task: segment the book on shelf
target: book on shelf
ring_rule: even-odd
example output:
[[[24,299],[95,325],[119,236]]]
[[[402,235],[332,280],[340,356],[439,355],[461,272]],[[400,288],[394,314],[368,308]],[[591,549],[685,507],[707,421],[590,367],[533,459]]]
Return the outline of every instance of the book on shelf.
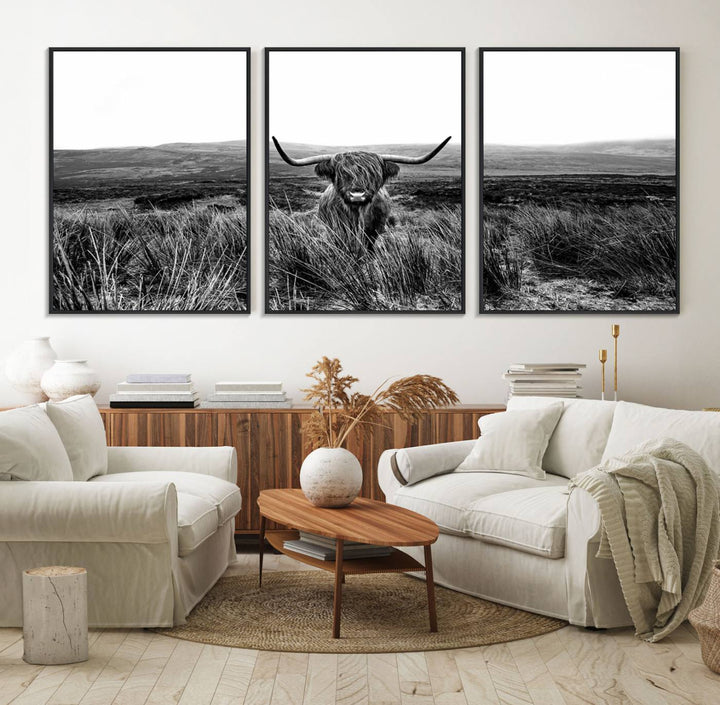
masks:
[[[336,539],[300,530],[299,535],[299,539],[309,543],[313,543],[321,546],[333,548],[336,546]],[[359,545],[364,546],[369,545],[356,541],[345,541],[344,546],[346,547]]]
[[[321,560],[330,561],[336,559],[336,549],[333,547],[326,547],[300,539],[284,541],[283,546],[287,550]],[[350,560],[364,558],[373,558],[389,556],[393,551],[392,547],[386,546],[378,546],[366,544],[360,544],[343,547],[343,560]]]
[[[517,371],[545,371],[549,370],[558,371],[576,371],[587,367],[585,363],[514,363],[509,366],[508,371],[516,372]]]
[[[509,389],[510,396],[552,396],[573,397],[580,396],[580,391],[577,389],[558,389],[536,390],[519,390]]]
[[[110,395],[110,408],[146,408],[150,409],[175,408],[194,408],[199,405],[199,394],[191,380],[191,373],[134,373],[128,375],[125,382],[118,383],[116,393]]]
[[[282,392],[282,382],[274,381],[222,381],[215,384],[215,393],[234,392]]]
[[[505,380],[511,385],[530,387],[547,386],[572,386],[580,384],[583,378],[579,377],[570,377],[566,378],[562,377],[551,380],[546,380],[525,379],[519,380],[515,379]]]
[[[288,400],[280,402],[250,401],[209,401],[200,402],[200,408],[202,408],[250,409],[292,408],[292,401]]]
[[[123,409],[123,408],[132,409],[192,409],[199,405],[199,400],[191,401],[145,401],[141,400],[131,401],[114,401],[110,400],[110,408]]]
[[[134,402],[138,401],[159,402],[193,402],[199,400],[199,393],[195,391],[193,392],[137,392],[133,393],[123,392],[110,395],[110,402]]]
[[[580,379],[583,375],[579,372],[562,372],[558,371],[537,373],[528,371],[506,372],[502,375],[503,379],[522,382],[531,381],[541,381],[554,382],[560,380],[572,379],[573,380]]]
[[[575,398],[580,397],[582,370],[587,366],[583,363],[561,363],[514,363],[503,373],[502,378],[509,383],[509,398],[516,396],[540,396],[566,398]]]
[[[561,391],[533,391],[529,392],[521,391],[516,391],[510,390],[510,397],[521,396],[534,396],[551,397],[574,398],[581,396],[573,390]]]
[[[549,383],[545,382],[510,382],[510,389],[528,389],[526,390],[535,389],[580,389],[580,385],[574,380],[567,382],[561,382],[563,381]]]
[[[190,392],[195,391],[193,382],[169,383],[140,383],[120,382],[117,386],[117,393],[138,393],[151,392],[155,393],[166,392]]]
[[[282,402],[287,400],[285,392],[216,392],[208,397],[207,401],[216,401],[220,402],[224,401],[267,402]]]
[[[191,380],[191,373],[131,373],[126,378],[126,382],[133,384],[162,383],[189,383]]]

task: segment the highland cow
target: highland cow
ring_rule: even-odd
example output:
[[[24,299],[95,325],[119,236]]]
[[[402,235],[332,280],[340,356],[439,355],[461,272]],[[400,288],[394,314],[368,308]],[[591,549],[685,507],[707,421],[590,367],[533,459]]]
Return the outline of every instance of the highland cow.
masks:
[[[369,253],[373,252],[377,238],[394,222],[391,212],[391,199],[384,185],[399,173],[399,164],[424,164],[436,156],[449,141],[450,136],[424,156],[414,157],[358,151],[341,152],[294,159],[286,154],[277,139],[273,135],[272,140],[279,154],[288,165],[299,167],[315,165],[315,174],[331,182],[319,198],[317,215],[326,225],[334,230],[361,234]]]

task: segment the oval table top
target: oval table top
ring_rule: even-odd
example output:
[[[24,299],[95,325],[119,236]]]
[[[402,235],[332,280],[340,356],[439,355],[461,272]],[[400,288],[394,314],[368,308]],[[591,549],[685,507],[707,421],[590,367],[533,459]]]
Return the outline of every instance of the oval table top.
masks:
[[[340,508],[320,508],[311,504],[300,489],[272,489],[261,491],[257,501],[262,516],[289,527],[332,538],[378,545],[401,546],[428,545],[437,541],[439,529],[433,521],[415,512],[379,501],[358,497],[350,505]]]

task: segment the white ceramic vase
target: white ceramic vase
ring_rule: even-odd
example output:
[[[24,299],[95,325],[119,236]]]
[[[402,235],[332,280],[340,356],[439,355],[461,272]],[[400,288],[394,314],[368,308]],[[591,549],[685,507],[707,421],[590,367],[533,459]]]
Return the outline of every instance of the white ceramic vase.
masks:
[[[49,337],[35,337],[25,341],[6,359],[5,372],[14,389],[31,397],[33,402],[47,401],[47,397],[41,387],[41,379],[44,373],[52,367],[57,355],[49,341]]]
[[[54,365],[43,374],[41,382],[42,389],[51,401],[59,401],[75,395],[89,394],[94,396],[101,384],[98,374],[88,365],[86,360],[56,360]]]
[[[303,461],[300,472],[300,485],[307,499],[314,505],[320,507],[342,507],[351,503],[357,496],[361,488],[363,479],[362,468],[357,458],[349,451],[343,448],[320,448],[311,452]]]

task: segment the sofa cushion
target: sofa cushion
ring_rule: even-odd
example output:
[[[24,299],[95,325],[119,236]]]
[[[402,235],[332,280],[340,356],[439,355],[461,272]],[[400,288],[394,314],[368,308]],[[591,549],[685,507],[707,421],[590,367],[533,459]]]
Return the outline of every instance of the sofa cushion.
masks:
[[[570,478],[579,473],[596,466],[601,462],[610,431],[616,406],[615,402],[586,399],[566,399],[562,401],[564,409],[559,421],[549,441],[542,465],[544,471]],[[508,401],[507,410],[515,410],[544,407],[552,403],[557,403],[557,399],[550,397],[513,397]]]
[[[9,480],[48,481],[73,481],[73,473],[71,464],[61,439],[45,411],[36,405],[0,412],[0,479]]]
[[[527,488],[505,492],[479,499],[469,505],[467,512],[467,531],[475,538],[488,542],[553,559],[563,558],[565,551],[568,496],[567,483],[561,485]]]
[[[720,413],[710,412],[665,409],[627,402],[618,402],[608,441],[601,461],[621,456],[646,441],[663,438],[672,438],[686,444],[702,456],[712,470],[720,477]]]
[[[212,476],[196,473],[176,471],[134,471],[136,472],[114,473],[93,478],[92,482],[154,482],[163,481],[172,482],[176,487],[178,493],[185,493],[197,496],[210,502],[216,509],[217,516],[216,527],[223,524],[238,513],[241,509],[241,495],[237,486],[229,482]]]
[[[468,457],[458,466],[456,472],[496,472],[520,474],[544,480],[545,473],[542,467],[542,461],[551,435],[563,411],[563,403],[556,403],[543,408],[509,411],[487,415],[479,418],[480,435]]]
[[[428,517],[438,525],[442,533],[464,535],[468,534],[467,514],[471,505],[481,498],[518,489],[545,487],[552,485],[567,486],[567,479],[552,475],[547,475],[545,481],[521,475],[498,473],[451,473],[428,479],[421,483],[399,488],[394,497],[394,503]]]
[[[182,557],[191,553],[204,541],[216,532],[218,527],[217,520],[217,509],[212,502],[193,494],[177,491],[178,507],[178,555]]]
[[[453,471],[468,455],[474,446],[475,440],[443,443],[414,447],[398,450],[391,460],[393,467],[393,473],[401,484],[414,484],[433,476]]]
[[[56,429],[65,447],[72,467],[74,479],[78,481],[86,481],[90,478],[107,472],[108,461],[105,429],[101,416],[91,395],[74,396],[61,402],[46,402],[45,411]]]

